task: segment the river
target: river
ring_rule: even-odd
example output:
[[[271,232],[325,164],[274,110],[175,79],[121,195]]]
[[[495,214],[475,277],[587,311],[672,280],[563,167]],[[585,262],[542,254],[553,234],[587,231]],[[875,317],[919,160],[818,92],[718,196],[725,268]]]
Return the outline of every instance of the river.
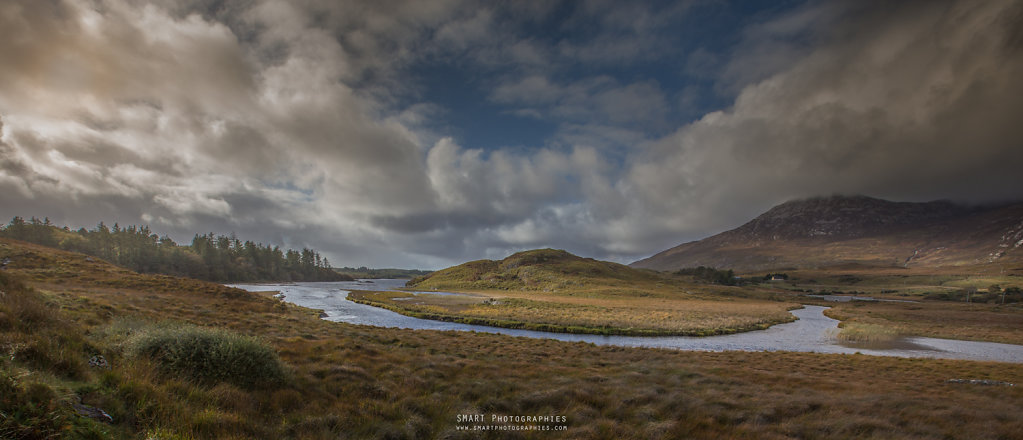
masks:
[[[1023,346],[1007,344],[917,337],[905,338],[890,348],[851,347],[837,343],[834,337],[839,322],[822,314],[828,307],[808,305],[792,312],[799,320],[789,323],[776,325],[764,330],[728,335],[701,337],[668,336],[663,337],[609,336],[558,333],[490,327],[420,319],[406,316],[380,308],[355,303],[346,299],[350,290],[392,290],[404,285],[405,280],[362,280],[353,282],[328,282],[273,284],[236,284],[231,286],[251,291],[279,291],[287,302],[310,308],[324,310],[327,320],[362,325],[419,330],[470,331],[503,334],[513,336],[587,342],[602,345],[667,348],[686,350],[713,351],[784,351],[830,353],[861,353],[867,355],[979,360],[1023,363]]]

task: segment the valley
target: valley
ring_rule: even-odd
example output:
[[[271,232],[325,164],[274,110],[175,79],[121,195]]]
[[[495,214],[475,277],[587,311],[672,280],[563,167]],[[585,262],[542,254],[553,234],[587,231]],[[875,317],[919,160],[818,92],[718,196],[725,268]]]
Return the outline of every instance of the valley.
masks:
[[[478,438],[458,416],[483,414],[507,421],[523,415],[560,422],[532,431],[488,431],[484,438],[549,438],[553,429],[559,438],[863,438],[1008,438],[1023,429],[1023,398],[1018,360],[1023,358],[1023,297],[1014,248],[1004,250],[996,263],[958,258],[956,265],[888,262],[826,257],[839,245],[865,256],[879,247],[858,247],[875,226],[851,227],[848,221],[839,229],[861,238],[825,242],[788,240],[787,255],[803,255],[782,265],[737,271],[700,267],[659,271],[584,258],[554,248],[522,251],[501,260],[477,260],[403,281],[377,280],[239,285],[247,290],[187,278],[134,272],[92,256],[1,238],[0,355],[0,436],[15,437],[125,438]],[[984,248],[994,229],[983,231],[972,248]],[[181,345],[201,357],[181,357],[169,348]],[[100,356],[108,367],[89,366]]]
[[[1018,290],[1023,281],[1018,275],[969,274],[969,268],[891,268],[863,266],[844,266],[827,269],[798,269],[785,272],[785,280],[768,280],[770,272],[738,275],[741,286],[724,286],[677,274],[637,270],[614,264],[576,257],[563,251],[537,250],[518,253],[500,261],[471,262],[410,281],[409,287],[380,292],[354,289],[348,296],[350,300],[425,319],[554,332],[638,336],[703,336],[759,330],[794,319],[787,311],[806,303],[833,307],[826,314],[842,321],[840,338],[889,341],[909,337],[927,337],[1018,344],[1023,344],[1023,295]],[[828,299],[846,299],[851,296],[878,300],[835,302]],[[437,290],[461,295],[429,295]]]
[[[787,352],[701,352],[608,346],[467,332],[412,331],[323,321],[319,311],[211,283],[135,273],[81,255],[10,240],[1,240],[0,257],[12,259],[2,276],[4,294],[0,300],[0,340],[7,355],[0,357],[0,375],[5,392],[0,400],[0,412],[19,415],[0,424],[0,433],[40,436],[72,431],[79,438],[478,438],[457,430],[457,414],[555,414],[565,417],[566,430],[557,437],[578,438],[862,437],[907,438],[1008,438],[1023,429],[1023,393],[998,383],[1023,383],[1018,364]],[[284,381],[264,388],[247,388],[226,380],[201,384],[162,366],[158,358],[138,357],[123,345],[125,331],[156,325],[194,325],[255,336],[275,350],[288,373]],[[69,402],[77,401],[106,411],[114,422],[102,423],[76,415]],[[550,438],[550,432],[485,433],[486,438]],[[110,362],[110,370],[90,368],[87,359],[102,354]]]
[[[697,282],[687,277],[633,269],[626,266],[579,257],[560,250],[542,249],[516,253],[500,261],[477,261],[439,271],[409,281],[408,288],[428,292],[437,290],[459,292],[465,295],[425,295],[406,292],[353,291],[349,296],[353,301],[383,307],[411,316],[505,327],[571,333],[653,336],[674,335],[703,336],[755,330],[794,320],[787,311],[799,305],[769,290],[748,289]]]
[[[0,440],[466,440],[470,439],[1023,440],[1023,98],[1023,0],[831,1],[125,0],[0,0],[0,427]]]

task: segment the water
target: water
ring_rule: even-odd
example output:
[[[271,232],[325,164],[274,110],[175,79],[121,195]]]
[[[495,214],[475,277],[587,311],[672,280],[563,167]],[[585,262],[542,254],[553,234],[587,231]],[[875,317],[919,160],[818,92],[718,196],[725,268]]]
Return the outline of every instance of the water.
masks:
[[[863,301],[874,302],[890,302],[911,303],[915,303],[919,301],[888,299],[882,299],[866,296],[833,295],[812,295],[805,295],[809,297],[821,299],[826,301],[837,302]]]
[[[570,334],[501,328],[419,319],[406,316],[380,308],[355,303],[346,299],[349,290],[392,290],[404,285],[405,280],[374,280],[371,284],[364,281],[350,282],[239,285],[232,286],[251,291],[280,291],[287,302],[310,308],[324,310],[327,320],[372,326],[421,330],[470,331],[501,334],[513,336],[587,342],[602,345],[667,348],[706,351],[784,351],[830,353],[861,353],[866,355],[981,360],[1023,363],[1023,346],[1017,345],[914,337],[903,339],[889,349],[848,347],[837,343],[834,338],[839,321],[824,316],[823,312],[828,307],[810,306],[791,312],[799,319],[795,322],[776,325],[764,330],[728,335],[703,337],[666,336],[662,337],[610,336]],[[419,292],[423,294],[436,294],[440,292]]]

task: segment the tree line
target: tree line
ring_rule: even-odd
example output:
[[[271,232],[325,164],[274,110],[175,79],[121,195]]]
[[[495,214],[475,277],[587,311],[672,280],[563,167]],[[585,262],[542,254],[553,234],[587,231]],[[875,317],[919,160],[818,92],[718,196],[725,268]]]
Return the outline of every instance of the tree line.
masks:
[[[730,269],[726,270],[721,270],[710,267],[700,266],[693,268],[683,268],[675,272],[676,275],[691,276],[696,280],[716,284],[732,286],[737,284],[737,280],[734,271]]]
[[[21,217],[14,217],[10,223],[0,229],[0,237],[11,238],[94,256],[142,273],[157,273],[220,282],[295,281],[345,281],[353,278],[333,270],[328,260],[315,251],[305,248],[299,251],[240,240],[233,235],[196,234],[189,245],[179,245],[167,236],[160,237],[144,225],[121,227],[116,223],[111,228],[101,222],[91,230],[83,228],[73,231],[66,226],[57,228],[48,218],[40,220],[33,217],[27,221]]]
[[[348,267],[335,268],[336,271],[358,279],[409,279],[426,275],[433,272],[428,270],[385,268],[376,269],[363,266],[358,268]]]

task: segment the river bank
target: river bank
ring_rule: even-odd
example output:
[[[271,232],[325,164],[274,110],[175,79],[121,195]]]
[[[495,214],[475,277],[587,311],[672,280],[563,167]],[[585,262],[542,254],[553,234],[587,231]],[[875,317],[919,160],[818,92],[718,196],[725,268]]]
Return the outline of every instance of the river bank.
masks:
[[[791,312],[798,320],[773,326],[767,329],[728,335],[700,337],[670,336],[645,337],[637,336],[570,334],[494,327],[420,319],[402,315],[391,311],[350,301],[347,297],[349,291],[367,289],[388,290],[400,287],[400,282],[377,280],[372,284],[352,282],[343,283],[302,283],[273,286],[233,285],[248,290],[264,290],[271,288],[281,292],[285,301],[306,307],[324,310],[327,320],[382,327],[422,330],[447,330],[505,334],[504,335],[629,347],[648,347],[703,351],[780,351],[853,354],[857,353],[878,356],[975,360],[1023,363],[1023,346],[1009,344],[916,337],[904,338],[905,344],[897,344],[891,349],[843,345],[835,339],[840,321],[824,316],[827,307],[809,305]]]

